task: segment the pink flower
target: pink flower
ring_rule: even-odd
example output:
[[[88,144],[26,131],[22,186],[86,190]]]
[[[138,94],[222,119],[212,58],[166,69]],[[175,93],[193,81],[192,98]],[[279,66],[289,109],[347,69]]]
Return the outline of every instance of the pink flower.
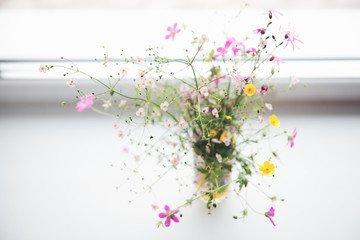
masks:
[[[244,46],[243,42],[237,42],[235,38],[231,38],[232,43],[233,47],[232,45],[232,50],[235,56],[236,54],[237,56],[237,52],[240,51],[238,50],[243,51]]]
[[[234,39],[228,39],[225,44],[224,48],[221,47],[217,48],[217,51],[219,54],[213,56],[212,58],[215,59],[218,57],[223,55],[227,53],[228,50]]]
[[[269,88],[266,84],[265,84],[261,86],[261,88],[256,90],[257,93],[262,93],[264,97],[268,94]]]
[[[271,217],[274,217],[275,213],[275,210],[272,206],[269,211],[265,213],[265,216],[268,217],[272,224],[275,226],[275,224]]]
[[[76,107],[78,110],[78,112],[82,112],[85,108],[90,108],[93,104],[93,99],[96,97],[92,94],[89,94],[81,97],[79,102],[77,103]]]
[[[169,34],[165,36],[165,39],[169,39],[171,36],[174,41],[174,39],[175,35],[180,32],[180,29],[176,29],[177,25],[177,23],[174,23],[174,25],[172,29],[170,26],[167,28],[167,31],[171,32]]]
[[[246,54],[251,53],[256,53],[257,51],[255,48],[251,48],[247,50],[246,53]]]
[[[281,59],[275,56],[276,55],[271,55],[270,59],[269,60],[269,61],[273,61],[279,66],[280,63],[284,64],[285,62]]]
[[[209,91],[207,86],[203,86],[205,87],[200,88],[199,92],[200,90],[200,94],[201,94],[205,97],[209,96]]]
[[[179,125],[180,128],[183,129],[186,127],[186,123],[184,119],[182,118],[181,118],[178,125]]]
[[[286,30],[282,32],[281,29],[281,25],[279,30],[281,34],[282,33],[285,33],[285,38],[286,44],[284,48],[286,48],[289,42],[292,44],[293,48],[294,51],[296,46],[298,48],[300,48],[296,45],[296,41],[300,42],[300,43],[304,44],[299,38],[298,40],[298,35],[296,35],[293,29],[291,31],[290,29],[290,25],[289,23],[288,30]]]
[[[160,213],[159,216],[161,218],[166,218],[165,222],[165,226],[168,227],[170,226],[171,222],[172,219],[175,222],[179,222],[179,220],[177,216],[174,215],[180,211],[178,210],[170,210],[169,206],[167,205],[166,204],[164,208],[166,212],[164,213]]]
[[[288,136],[288,142],[290,142],[290,147],[292,148],[294,145],[294,139],[297,135],[297,130],[296,127],[293,131],[292,135],[290,136]]]
[[[270,9],[266,11],[265,10],[264,14],[268,15],[271,20],[274,15],[277,19],[279,19],[278,15],[283,16],[283,13],[280,12],[276,10]]]

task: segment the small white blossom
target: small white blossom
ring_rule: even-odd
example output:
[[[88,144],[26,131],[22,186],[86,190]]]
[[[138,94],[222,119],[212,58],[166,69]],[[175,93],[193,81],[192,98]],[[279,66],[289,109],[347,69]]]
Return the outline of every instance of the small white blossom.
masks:
[[[201,112],[205,114],[206,113],[208,113],[209,109],[209,107],[204,107]]]
[[[40,72],[46,73],[47,72],[47,68],[43,65],[40,65],[39,69],[39,73]]]
[[[219,116],[218,111],[215,107],[212,111],[212,115],[216,117],[217,119]]]
[[[219,163],[222,163],[222,158],[220,154],[216,153],[215,155]]]
[[[265,107],[269,110],[271,110],[269,111],[273,110],[272,104],[268,103],[265,103]]]
[[[171,120],[168,120],[166,123],[166,127],[170,129],[173,127],[173,124]]]
[[[166,101],[162,103],[161,102],[160,107],[161,109],[166,112],[168,109],[169,103]]]
[[[205,97],[209,96],[208,87],[204,86],[205,87],[200,88],[200,94],[204,95]]]
[[[136,116],[140,117],[144,117],[145,116],[145,112],[144,108],[139,108],[137,112],[136,111]]]
[[[104,102],[102,106],[105,108],[106,111],[110,106],[111,108],[112,104],[110,100],[103,100],[103,102]]]
[[[70,87],[73,88],[75,87],[74,81],[76,80],[73,78],[72,78],[70,80],[65,83]]]

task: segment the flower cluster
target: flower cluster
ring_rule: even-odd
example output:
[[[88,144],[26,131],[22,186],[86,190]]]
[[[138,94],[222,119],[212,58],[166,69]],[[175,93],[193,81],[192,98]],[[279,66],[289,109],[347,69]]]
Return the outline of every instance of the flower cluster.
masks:
[[[242,189],[247,187],[254,174],[260,174],[264,177],[274,176],[277,156],[276,151],[272,151],[268,159],[258,159],[257,154],[244,155],[244,147],[282,135],[286,135],[287,131],[280,131],[280,119],[274,114],[269,113],[274,110],[272,104],[267,101],[267,96],[272,94],[275,90],[271,80],[284,61],[274,54],[282,46],[287,47],[290,42],[294,49],[301,41],[292,29],[278,32],[275,26],[283,14],[275,10],[268,10],[266,14],[268,23],[254,30],[251,42],[248,37],[241,41],[239,36],[226,37],[222,43],[211,45],[208,36],[204,34],[193,37],[191,44],[192,50],[186,50],[186,57],[174,59],[162,56],[155,47],[147,49],[148,58],[123,56],[126,62],[118,68],[118,72],[110,76],[108,83],[93,76],[89,78],[104,87],[106,91],[90,94],[82,91],[76,83],[76,75],[90,76],[73,65],[69,67],[63,67],[71,77],[66,85],[77,90],[79,100],[76,105],[76,109],[81,112],[88,108],[108,116],[113,116],[116,120],[113,125],[121,138],[129,138],[132,127],[159,125],[176,137],[178,142],[173,144],[169,138],[164,137],[157,141],[171,145],[174,150],[170,156],[152,145],[153,152],[148,154],[154,158],[152,154],[156,151],[160,168],[179,169],[179,166],[196,168],[195,185],[195,193],[182,205],[172,210],[165,204],[165,212],[160,213],[158,226],[163,225],[168,228],[172,222],[179,222],[177,215],[182,208],[189,205],[196,199],[203,199],[208,209],[216,208],[218,201],[231,191],[241,198]],[[181,28],[175,23],[166,29],[165,40],[177,40],[177,34],[186,34],[186,27]],[[264,214],[275,227],[273,220],[275,210],[272,206],[277,199],[266,195],[271,202],[271,209]],[[118,83],[127,78],[133,80],[130,89],[124,90]],[[296,128],[291,135],[286,137],[292,149],[297,132]],[[107,67],[112,63],[112,59],[105,53],[104,66]],[[193,164],[183,160],[194,152]],[[177,71],[168,70],[170,65],[181,65]],[[45,72],[55,66],[41,66],[39,70]],[[291,80],[289,88],[293,87],[299,80]],[[140,161],[140,156],[134,153],[135,162]],[[168,159],[168,166],[162,162],[164,158]],[[247,207],[242,212],[244,218],[247,213]],[[122,152],[129,153],[129,149],[125,147]],[[102,103],[100,107],[94,105],[98,101]],[[131,66],[137,66],[136,70],[131,70]],[[151,191],[152,185],[144,190]],[[124,117],[125,110],[130,116]],[[131,71],[134,77],[128,77]],[[202,65],[201,71],[196,67]],[[159,208],[153,205],[154,210]]]

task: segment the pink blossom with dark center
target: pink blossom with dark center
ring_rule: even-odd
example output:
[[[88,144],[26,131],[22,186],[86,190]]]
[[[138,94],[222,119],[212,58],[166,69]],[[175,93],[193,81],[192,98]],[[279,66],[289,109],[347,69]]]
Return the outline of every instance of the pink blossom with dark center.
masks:
[[[270,9],[266,11],[265,10],[264,14],[268,15],[271,20],[274,15],[278,20],[279,18],[279,16],[283,16],[283,13],[280,12],[276,10]]]
[[[286,48],[289,43],[293,46],[293,50],[295,50],[295,47],[300,48],[296,45],[296,41],[301,43],[304,44],[300,39],[299,39],[297,34],[295,34],[294,29],[290,29],[290,25],[289,23],[288,30],[282,31],[281,30],[281,25],[279,30],[281,34],[282,33],[285,33],[285,38],[286,44],[284,48]]]
[[[168,227],[170,226],[171,222],[172,219],[175,222],[179,222],[179,220],[177,216],[174,215],[180,211],[178,210],[170,210],[170,207],[167,205],[166,204],[164,208],[166,212],[164,213],[160,213],[159,216],[161,218],[166,218],[165,222],[165,226]]]

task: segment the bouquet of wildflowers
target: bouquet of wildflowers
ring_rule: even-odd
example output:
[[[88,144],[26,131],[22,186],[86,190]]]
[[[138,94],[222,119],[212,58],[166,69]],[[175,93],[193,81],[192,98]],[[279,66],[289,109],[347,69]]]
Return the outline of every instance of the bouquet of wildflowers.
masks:
[[[192,31],[191,49],[186,49],[183,58],[174,58],[164,57],[160,52],[159,47],[146,48],[147,58],[122,56],[124,61],[120,63],[111,59],[105,54],[101,64],[107,68],[111,65],[116,68],[116,72],[104,80],[93,76],[81,70],[70,61],[70,66],[57,66],[51,65],[41,66],[40,71],[45,71],[57,67],[65,69],[64,76],[73,76],[67,83],[69,87],[77,89],[76,109],[80,112],[89,109],[115,118],[114,126],[120,137],[128,137],[133,144],[141,144],[131,138],[131,131],[140,128],[148,128],[155,125],[159,125],[164,128],[167,135],[160,136],[155,143],[148,144],[147,155],[159,162],[159,168],[180,170],[180,166],[195,169],[195,181],[194,193],[186,199],[183,204],[172,209],[166,204],[164,212],[159,213],[158,226],[163,225],[169,228],[171,221],[179,222],[178,216],[182,217],[181,209],[198,199],[204,201],[208,209],[215,208],[221,199],[225,197],[227,192],[234,191],[239,197],[242,190],[248,186],[252,175],[261,174],[266,177],[274,175],[277,154],[273,151],[266,161],[256,161],[256,153],[245,156],[244,152],[245,146],[257,144],[261,141],[284,135],[292,148],[297,133],[296,128],[290,136],[286,131],[279,131],[274,134],[269,130],[280,128],[280,119],[274,114],[270,114],[269,118],[262,117],[272,110],[272,105],[266,102],[266,96],[275,91],[270,79],[275,75],[283,61],[274,54],[279,47],[286,47],[290,44],[295,49],[301,41],[292,30],[280,31],[275,26],[283,14],[273,9],[266,12],[267,24],[254,30],[251,42],[248,37],[241,41],[233,37],[226,37],[223,43],[212,43],[205,34],[197,35]],[[104,88],[99,92],[85,92],[76,84],[75,75],[84,75]],[[176,23],[167,28],[166,39],[176,41],[178,36],[187,30],[185,26],[181,27]],[[275,212],[272,203],[278,199],[266,195],[271,202],[270,210],[262,212],[275,227],[273,219]],[[248,201],[245,201],[246,205],[240,216],[234,216],[235,219],[246,217],[248,210]],[[168,144],[173,150],[170,154],[158,145]],[[152,190],[152,184],[144,188],[144,192]],[[297,80],[293,79],[289,86],[293,87]],[[135,160],[139,161],[139,156],[134,153]],[[96,106],[95,102],[100,102],[101,106]],[[256,126],[249,127],[249,123]],[[133,71],[133,76],[128,75]],[[125,162],[124,166],[130,163]]]

